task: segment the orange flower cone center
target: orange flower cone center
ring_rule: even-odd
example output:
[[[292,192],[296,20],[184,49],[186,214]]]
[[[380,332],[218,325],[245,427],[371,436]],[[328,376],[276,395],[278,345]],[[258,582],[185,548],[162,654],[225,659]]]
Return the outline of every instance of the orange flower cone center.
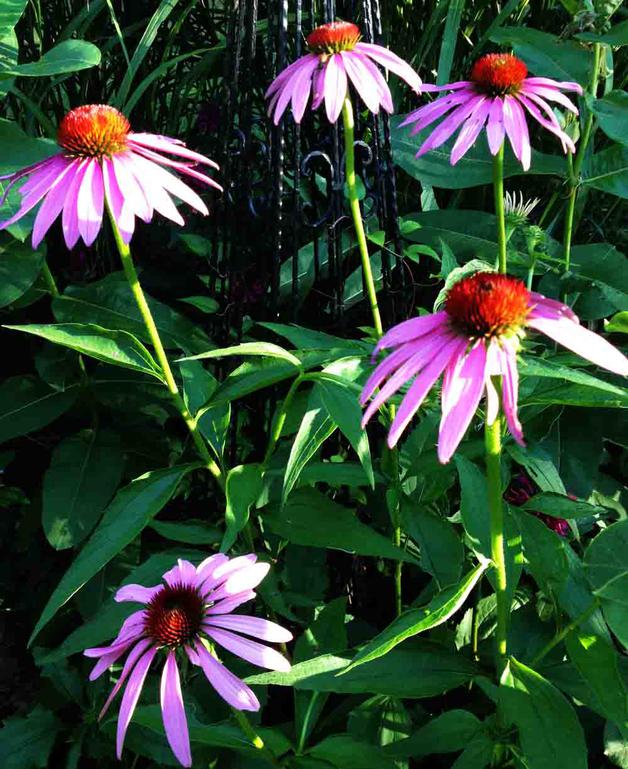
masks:
[[[60,123],[57,136],[58,144],[73,155],[81,157],[97,157],[110,156],[126,149],[126,142],[130,129],[130,124],[126,117],[116,109],[107,105],[84,105],[69,112]]]
[[[517,93],[528,73],[525,63],[513,55],[509,54],[488,54],[477,60],[471,70],[470,78],[475,84],[479,91],[495,96]]]
[[[177,647],[190,642],[198,632],[204,615],[204,609],[203,600],[196,589],[186,586],[165,586],[160,592],[156,594],[146,608],[145,626],[146,632],[157,644],[172,647]]]
[[[341,51],[348,51],[352,50],[361,37],[360,30],[355,24],[344,21],[337,21],[322,25],[316,28],[307,36],[306,41],[308,47],[311,52],[321,55],[337,53]]]
[[[472,338],[491,337],[515,333],[524,325],[530,309],[530,295],[523,282],[510,276],[487,272],[481,272],[461,280],[450,289],[446,300],[445,309],[451,320],[452,324],[456,330]]]

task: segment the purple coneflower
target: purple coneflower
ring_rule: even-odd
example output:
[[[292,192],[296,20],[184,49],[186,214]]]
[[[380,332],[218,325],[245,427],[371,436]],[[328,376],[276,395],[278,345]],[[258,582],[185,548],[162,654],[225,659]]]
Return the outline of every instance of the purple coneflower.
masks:
[[[523,433],[517,414],[518,376],[516,355],[526,327],[542,332],[567,348],[598,365],[620,375],[628,375],[628,359],[605,339],[580,325],[577,317],[566,305],[527,290],[523,282],[513,277],[490,272],[480,272],[459,281],[449,291],[443,311],[402,322],[388,331],[377,344],[374,353],[390,348],[394,351],[379,364],[367,382],[360,398],[364,405],[387,379],[364,413],[363,426],[367,423],[380,406],[409,381],[414,379],[398,410],[388,435],[388,446],[394,447],[431,388],[443,372],[442,411],[438,442],[438,457],[443,464],[449,461],[467,429],[485,391],[487,396],[486,416],[488,424],[493,424],[499,410],[499,397],[491,377],[502,376],[502,403],[508,427],[514,439],[523,445]]]
[[[545,128],[560,139],[564,152],[575,152],[574,142],[561,127],[548,102],[554,102],[578,115],[577,107],[560,91],[565,90],[582,94],[582,87],[576,82],[560,82],[546,77],[527,77],[528,71],[524,62],[511,54],[488,54],[477,60],[471,70],[470,79],[440,86],[423,84],[422,91],[454,91],[449,94],[409,114],[401,125],[415,124],[411,134],[416,134],[446,114],[445,120],[428,137],[417,153],[419,157],[443,144],[462,126],[451,153],[451,164],[457,163],[472,146],[485,125],[490,152],[496,156],[507,135],[515,155],[526,171],[530,167],[531,149],[526,112]]]
[[[362,42],[359,28],[355,24],[344,21],[336,21],[315,28],[305,39],[310,52],[290,65],[277,76],[266,92],[266,97],[270,99],[268,114],[273,115],[274,123],[278,124],[290,101],[295,122],[300,123],[304,114],[310,93],[312,91],[312,109],[317,109],[324,100],[327,117],[332,124],[338,119],[345,99],[350,81],[369,110],[378,114],[381,105],[390,114],[394,109],[390,90],[377,64],[399,76],[418,93],[421,85],[421,80],[412,67],[385,47]]]
[[[522,506],[538,493],[540,489],[533,481],[525,470],[521,470],[513,476],[503,496],[506,501],[510,504],[517,507]],[[570,529],[568,521],[562,518],[551,516],[547,514],[532,510],[529,510],[530,513],[541,520],[546,526],[562,537],[566,537],[570,534]],[[568,497],[575,500],[578,498],[573,495],[568,493]]]
[[[125,653],[129,653],[121,673],[100,714],[101,719],[118,692],[126,682],[117,725],[117,757],[121,757],[124,739],[149,669],[157,653],[162,649],[166,656],[161,678],[160,695],[164,729],[173,753],[183,766],[192,766],[190,744],[177,661],[177,650],[184,652],[192,664],[201,668],[216,691],[229,705],[239,710],[257,711],[261,705],[252,690],[218,661],[211,650],[213,642],[255,665],[274,670],[287,671],[291,663],[274,649],[238,634],[272,642],[291,641],[292,633],[276,624],[258,617],[232,614],[234,609],[255,597],[253,590],[268,573],[269,563],[256,563],[257,557],[252,554],[229,559],[225,554],[215,554],[196,567],[184,559],[163,575],[164,584],[153,586],[127,585],[116,591],[115,600],[142,603],[144,608],[131,614],[124,622],[117,637],[108,647],[86,649],[84,655],[99,658],[89,677],[94,681]]]
[[[0,230],[10,226],[43,200],[34,222],[32,242],[35,249],[60,213],[66,246],[71,249],[81,237],[88,247],[93,243],[100,229],[106,202],[118,226],[124,242],[128,244],[133,234],[136,216],[149,223],[155,211],[183,226],[184,222],[170,195],[174,195],[203,214],[208,214],[206,205],[197,194],[164,166],[217,189],[222,189],[214,180],[192,168],[199,163],[218,169],[217,163],[187,148],[181,140],[148,133],[133,133],[126,117],[113,107],[105,105],[85,105],[72,110],[65,116],[59,126],[57,139],[61,151],[53,156],[5,177],[10,180],[0,205],[14,184],[28,176],[20,191],[22,197],[20,209],[10,218],[0,224]],[[178,159],[172,159],[160,153],[166,153]]]

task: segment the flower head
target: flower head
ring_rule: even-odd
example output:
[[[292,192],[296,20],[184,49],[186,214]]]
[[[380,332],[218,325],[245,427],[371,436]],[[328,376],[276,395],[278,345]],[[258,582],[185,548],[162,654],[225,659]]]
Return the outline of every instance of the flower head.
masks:
[[[369,110],[377,115],[381,106],[389,113],[393,112],[392,96],[386,81],[379,70],[378,65],[398,75],[418,93],[422,82],[411,66],[383,46],[362,42],[359,28],[355,24],[344,21],[335,21],[316,28],[305,38],[309,52],[290,65],[277,76],[265,93],[269,101],[268,114],[273,116],[274,124],[278,124],[290,102],[295,122],[301,123],[309,98],[312,91],[312,109],[317,109],[324,100],[327,117],[331,123],[336,122],[342,109],[350,81]]]
[[[126,117],[113,107],[106,105],[85,105],[70,111],[60,123],[57,136],[60,153],[6,176],[9,180],[0,207],[12,186],[28,177],[19,190],[22,196],[20,209],[11,217],[0,223],[0,230],[12,225],[42,201],[33,226],[32,242],[34,249],[38,246],[55,220],[61,213],[64,238],[68,248],[73,248],[81,237],[87,246],[93,243],[100,230],[106,204],[115,220],[126,244],[133,235],[136,216],[149,223],[155,211],[179,224],[185,223],[171,198],[172,194],[206,216],[208,209],[198,194],[165,168],[170,168],[220,191],[220,185],[193,167],[200,163],[218,169],[210,159],[189,149],[180,140],[160,135],[133,132]]]
[[[525,224],[528,218],[540,201],[539,197],[528,200],[524,200],[523,193],[520,191],[519,193],[515,192],[511,193],[507,191],[504,197],[504,210],[507,221],[512,225],[521,225]]]
[[[517,507],[522,506],[540,491],[539,487],[535,484],[526,471],[522,469],[517,474],[513,476],[503,496],[508,503]],[[562,537],[567,537],[570,532],[569,522],[566,519],[549,515],[544,513],[532,510],[527,510],[533,515],[538,518],[549,528]],[[570,494],[568,496],[573,499],[578,499],[574,496]]]
[[[454,165],[469,150],[485,126],[490,152],[494,155],[499,151],[507,137],[517,158],[526,171],[530,166],[531,148],[527,120],[529,116],[560,139],[564,152],[575,152],[574,143],[561,127],[549,102],[557,103],[577,115],[578,109],[561,91],[573,91],[582,95],[582,87],[576,82],[560,82],[546,77],[527,77],[528,71],[524,62],[511,54],[488,54],[477,60],[471,70],[469,79],[440,86],[423,84],[422,91],[452,91],[452,93],[418,109],[408,115],[401,125],[413,125],[412,136],[444,116],[443,120],[424,142],[417,153],[417,158],[442,144],[461,128],[451,153],[450,162]]]
[[[192,766],[190,744],[176,654],[185,654],[193,665],[200,667],[214,689],[231,706],[240,710],[258,711],[260,704],[252,690],[225,667],[212,652],[214,643],[256,665],[274,670],[290,670],[290,663],[277,651],[245,636],[272,642],[291,641],[292,633],[276,624],[258,617],[233,614],[234,609],[255,597],[253,590],[268,572],[269,564],[258,562],[254,554],[229,559],[225,554],[215,554],[195,568],[189,561],[181,560],[163,576],[163,583],[155,586],[127,585],[116,591],[115,600],[136,602],[145,605],[125,620],[117,637],[109,646],[88,649],[83,653],[98,660],[90,675],[90,680],[95,680],[128,651],[128,655],[121,673],[100,714],[101,719],[116,695],[125,684],[117,726],[117,754],[120,759],[127,729],[138,701],[149,668],[158,654],[165,655],[160,688],[161,708],[165,732],[173,753],[183,766]]]
[[[484,393],[487,399],[486,417],[489,424],[493,423],[499,411],[499,399],[493,377],[501,377],[503,409],[510,432],[516,441],[523,444],[523,434],[517,411],[518,389],[517,351],[527,328],[539,331],[586,359],[617,374],[628,375],[628,359],[605,339],[580,325],[577,316],[565,305],[529,290],[517,278],[490,272],[480,272],[462,279],[451,288],[442,311],[402,322],[388,331],[376,346],[374,355],[383,349],[392,349],[392,353],[379,364],[365,385],[361,397],[362,404],[371,401],[364,415],[364,426],[375,412],[406,383],[412,382],[398,410],[388,435],[388,446],[394,447],[439,376],[443,373],[442,412],[438,443],[438,455],[441,462],[449,462],[470,423]]]

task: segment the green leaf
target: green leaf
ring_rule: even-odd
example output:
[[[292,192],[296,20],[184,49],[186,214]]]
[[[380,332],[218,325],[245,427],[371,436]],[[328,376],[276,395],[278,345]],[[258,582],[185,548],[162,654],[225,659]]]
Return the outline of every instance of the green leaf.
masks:
[[[22,77],[40,77],[71,73],[98,65],[101,59],[100,51],[94,44],[80,40],[71,40],[63,41],[47,52],[36,62],[18,65],[11,70],[2,73]]]
[[[0,175],[9,174],[45,159],[58,152],[58,145],[53,141],[42,139],[36,139],[25,134],[15,122],[0,118]],[[7,212],[3,207],[3,218]]]
[[[334,430],[335,425],[327,410],[323,405],[320,390],[314,387],[309,396],[306,411],[292,444],[285,471],[282,490],[282,503],[284,504],[297,482],[304,467]]]
[[[222,538],[222,533],[218,527],[211,526],[201,519],[188,519],[185,523],[160,521],[153,520],[148,526],[163,537],[174,542],[197,545],[211,545],[218,544]]]
[[[224,357],[239,356],[259,356],[269,358],[277,358],[290,363],[298,369],[301,367],[301,362],[293,354],[277,345],[266,342],[246,342],[231,347],[211,350],[192,356],[181,358],[179,362],[192,360],[211,359],[219,359]]]
[[[628,520],[624,519],[613,524],[602,531],[587,548],[584,559],[586,574],[590,585],[601,604],[604,615],[611,629],[624,646],[628,646],[628,569]]]
[[[522,752],[528,769],[587,769],[587,753],[583,730],[571,705],[555,686],[533,670],[511,658],[502,677],[499,692],[499,708],[506,719],[518,728]]]
[[[220,306],[218,302],[214,299],[212,297],[199,295],[201,296],[192,296],[178,299],[178,301],[188,304],[194,307],[205,314],[213,314],[217,312]]]
[[[575,246],[572,250],[572,270],[577,276],[574,288],[579,295],[573,309],[582,319],[597,319],[606,317],[617,310],[625,310],[628,306],[628,275],[624,271],[626,256],[609,243],[591,243],[586,245]]]
[[[513,444],[508,444],[507,448],[508,452],[519,465],[523,466],[542,492],[553,492],[565,496],[566,491],[557,469],[549,454],[538,445],[531,443],[526,448]]]
[[[360,340],[350,339],[345,339],[316,330],[306,328],[296,325],[290,325],[268,322],[261,322],[256,325],[264,327],[285,338],[296,348],[329,350],[346,348],[349,352],[370,354],[373,346]]]
[[[358,741],[347,735],[333,735],[325,739],[309,750],[309,755],[319,760],[327,762],[340,769],[395,769],[395,764],[393,760],[387,757],[383,750],[378,746],[371,743]]]
[[[484,561],[476,566],[458,585],[453,585],[438,593],[426,606],[419,609],[411,609],[401,614],[383,631],[368,642],[364,648],[360,650],[342,675],[358,666],[385,655],[396,646],[411,637],[444,623],[457,611],[461,608],[476,584],[488,567],[489,561]]]
[[[628,94],[621,90],[612,90],[601,99],[589,100],[588,106],[596,117],[600,127],[604,133],[612,139],[622,144],[628,144],[628,137],[625,129],[628,119]]]
[[[597,701],[596,710],[615,723],[628,741],[628,695],[624,681],[619,671],[619,658],[612,644],[603,638],[576,628],[566,637],[565,642],[569,657],[588,686],[594,694]]]
[[[471,738],[469,743],[461,754],[452,765],[451,769],[484,769],[492,764],[494,752],[494,744],[489,735],[483,732],[479,732]]]
[[[615,25],[602,35],[599,35],[595,33],[587,32],[580,33],[575,36],[581,39],[594,42],[603,43],[614,46],[619,46],[628,45],[628,19]]]
[[[98,281],[82,287],[69,286],[61,297],[55,299],[52,306],[55,317],[59,322],[94,323],[109,329],[129,332],[147,344],[151,344],[151,340],[125,276],[122,272],[115,272]],[[180,349],[193,352],[207,350],[211,345],[211,341],[199,327],[183,315],[151,297],[146,295],[147,301],[160,336],[162,343],[166,349]]]
[[[183,395],[185,403],[193,417],[197,420],[199,429],[201,433],[212,447],[218,457],[222,457],[230,421],[231,409],[229,403],[222,403],[216,406],[204,407],[218,387],[218,383],[214,376],[197,361],[190,361],[180,364],[180,371],[183,382]]]
[[[329,380],[321,380],[315,384],[320,400],[328,415],[349,442],[358,456],[370,485],[374,488],[374,478],[368,436],[361,426],[362,412],[357,395],[353,389],[339,382],[333,382]]]
[[[20,297],[33,285],[40,273],[43,263],[44,255],[42,250],[34,250],[3,233],[0,237],[0,308],[9,305]]]
[[[481,721],[474,715],[468,711],[455,709],[445,712],[430,720],[416,732],[405,739],[385,747],[385,753],[395,758],[422,758],[428,755],[462,751],[482,727]]]
[[[35,335],[53,343],[68,347],[86,355],[109,364],[148,374],[164,382],[160,368],[146,348],[130,333],[123,331],[113,331],[93,324],[63,323],[46,325],[34,324],[23,326],[6,325],[6,328]]]
[[[338,676],[339,672],[345,668],[353,655],[349,652],[335,655],[328,654],[294,665],[288,673],[269,672],[247,677],[246,682],[253,685],[266,685],[270,684],[293,687],[298,690],[308,690],[322,692],[335,692],[343,694],[379,694],[410,699],[436,696],[465,683],[472,679],[478,672],[471,662],[459,655],[452,654],[435,645],[426,642],[421,644],[417,643],[407,650],[394,650],[385,658],[360,666],[346,675]]]
[[[226,528],[220,550],[225,553],[230,549],[236,540],[239,533],[248,523],[250,509],[262,492],[263,486],[263,479],[260,464],[250,464],[248,465],[240,465],[230,469],[227,475],[225,492],[226,498],[225,518]]]
[[[583,517],[590,517],[607,514],[608,509],[590,504],[581,500],[571,499],[570,497],[550,492],[541,492],[533,496],[523,505],[523,509],[548,515],[556,518],[573,519]]]
[[[116,434],[106,430],[86,430],[59,443],[52,454],[50,466],[46,472],[43,483],[42,524],[47,538],[52,547],[58,550],[76,546],[90,533],[119,484],[122,473],[123,461],[119,439]]]
[[[65,391],[52,389],[42,381],[33,377],[17,376],[6,380],[0,384],[0,443],[15,437],[33,432],[44,427],[59,417],[71,407],[79,393],[79,385],[71,385]]]
[[[492,41],[502,45],[511,45],[516,56],[524,60],[530,72],[537,76],[549,77],[561,81],[575,81],[584,86],[588,85],[590,79],[593,59],[592,52],[575,41],[563,40],[552,34],[523,26],[512,26],[495,30],[490,37]]]
[[[464,554],[464,548],[460,537],[452,524],[441,515],[431,512],[425,507],[403,498],[400,507],[403,526],[404,530],[409,534],[419,547],[421,568],[433,576],[439,589],[457,582],[461,576]]]
[[[50,766],[49,758],[58,733],[61,728],[61,724],[55,715],[38,704],[25,718],[13,718],[6,720],[0,734],[0,765],[5,769],[45,769]]]
[[[608,757],[611,762],[622,769],[628,769],[628,741],[620,731],[614,724],[607,722],[604,731],[604,755]]]
[[[98,526],[62,578],[46,605],[32,633],[29,644],[56,613],[78,590],[113,558],[135,539],[152,519],[167,503],[175,492],[182,478],[198,465],[188,464],[146,473],[119,491],[107,508]]]
[[[628,198],[628,147],[616,144],[595,154],[585,163],[583,171],[583,184],[593,187],[604,192],[624,198]]]
[[[605,329],[607,333],[619,333],[628,334],[628,311],[622,311],[613,316],[611,319],[605,322]]]
[[[13,69],[17,65],[19,45],[15,31],[11,31],[6,34],[0,36],[0,99],[4,99],[10,91],[14,83],[14,78],[3,77],[4,71]]]
[[[347,552],[406,561],[412,563],[416,563],[414,558],[392,544],[389,539],[359,521],[354,512],[332,501],[322,494],[312,489],[299,489],[293,493],[283,507],[271,506],[264,509],[262,517],[266,526],[277,535],[295,544],[343,550]]]
[[[0,4],[0,38],[3,37],[13,30],[21,16],[27,4],[28,0],[3,0]]]

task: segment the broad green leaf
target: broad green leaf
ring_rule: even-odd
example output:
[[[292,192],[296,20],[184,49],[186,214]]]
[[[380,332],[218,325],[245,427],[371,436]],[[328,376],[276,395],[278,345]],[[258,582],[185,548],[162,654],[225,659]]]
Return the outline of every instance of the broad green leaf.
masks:
[[[10,91],[14,83],[14,78],[7,77],[3,76],[3,72],[12,69],[17,65],[19,44],[14,30],[0,36],[0,99],[4,99]]]
[[[562,81],[575,81],[586,87],[589,83],[592,66],[592,52],[575,41],[564,40],[546,32],[522,26],[513,26],[496,29],[491,36],[491,40],[499,44],[512,46],[515,54],[524,60],[529,70],[533,75],[547,77]]]
[[[226,530],[223,537],[220,550],[225,553],[230,549],[236,540],[239,533],[248,523],[250,509],[262,492],[263,486],[263,478],[260,464],[250,464],[248,465],[240,465],[230,469],[227,475],[225,491],[226,500],[225,515]]]
[[[3,0],[0,4],[0,39],[13,30],[20,18],[27,4],[28,0]]]
[[[436,696],[465,683],[473,678],[478,672],[471,662],[461,656],[446,651],[436,645],[425,642],[421,644],[417,643],[406,650],[394,650],[385,658],[360,666],[346,675],[336,675],[346,667],[353,655],[351,651],[340,654],[328,654],[294,665],[288,673],[269,672],[251,676],[245,680],[251,685],[266,685],[271,684],[321,692],[335,692],[343,694],[378,694],[411,699]]]
[[[565,642],[569,657],[588,686],[594,694],[597,701],[596,710],[618,726],[628,741],[628,695],[624,681],[619,672],[619,658],[612,644],[603,638],[576,628],[567,635]]]
[[[266,342],[246,342],[231,347],[211,350],[192,356],[180,359],[180,362],[192,360],[211,359],[219,359],[224,357],[239,356],[259,356],[267,358],[278,358],[290,363],[298,369],[301,367],[301,362],[293,354],[277,345]]]
[[[620,731],[614,724],[607,722],[604,731],[604,755],[615,765],[621,769],[628,769],[628,741]]]
[[[550,492],[541,492],[530,498],[523,506],[524,509],[558,518],[571,519],[585,517],[608,514],[608,509],[590,504],[581,500],[575,499],[562,495]]]
[[[188,304],[194,307],[205,314],[213,314],[217,312],[220,306],[218,302],[214,299],[212,297],[199,295],[201,296],[192,296],[178,299],[178,301]]]
[[[53,451],[50,465],[43,479],[42,524],[47,538],[52,547],[58,550],[76,546],[90,533],[119,484],[123,467],[123,457],[119,439],[116,434],[106,430],[88,430],[66,438]]]
[[[42,250],[34,250],[3,233],[0,237],[0,308],[9,305],[20,297],[33,285],[40,273],[42,267],[44,255]]]
[[[596,153],[585,163],[583,171],[583,183],[601,191],[624,198],[628,198],[628,147],[616,144],[608,148]]]
[[[370,354],[373,346],[363,341],[352,339],[345,339],[316,330],[306,328],[296,325],[290,325],[268,322],[261,322],[256,324],[268,329],[285,338],[296,348],[328,350],[345,348],[354,353],[363,353]]]
[[[603,318],[618,310],[626,310],[628,306],[628,276],[624,270],[626,258],[617,248],[608,243],[589,243],[591,244],[574,246],[572,250],[572,270],[577,277],[574,283],[574,293],[579,294],[573,309],[583,319],[596,319]]]
[[[592,100],[587,103],[594,114],[602,131],[613,140],[623,144],[628,144],[628,139],[625,128],[628,121],[628,94],[621,90],[613,90],[600,99]]]
[[[430,720],[417,731],[405,739],[385,747],[385,753],[395,758],[414,758],[418,759],[428,755],[455,752],[463,749],[482,727],[481,721],[474,715],[468,711],[455,709],[445,712]]]
[[[52,306],[55,317],[59,322],[95,323],[108,329],[126,331],[131,333],[146,344],[151,344],[151,340],[127,281],[122,272],[115,272],[98,281],[85,286],[69,286],[61,297],[55,299]],[[211,346],[211,342],[203,330],[177,311],[149,296],[145,296],[163,344],[166,349],[181,349],[185,351],[198,352],[206,350]]]
[[[441,515],[429,511],[426,507],[412,502],[404,497],[400,506],[403,528],[409,534],[419,547],[421,568],[433,576],[440,589],[457,582],[461,576],[464,554],[464,549],[461,539],[453,525]]]
[[[36,62],[18,65],[5,74],[23,77],[42,77],[74,72],[95,66],[100,63],[101,57],[99,49],[93,44],[85,41],[75,39],[63,41],[47,52]]]
[[[164,382],[163,375],[158,365],[146,348],[131,334],[125,331],[113,331],[94,324],[64,323],[46,325],[34,324],[22,326],[7,325],[6,328],[35,335],[53,343],[65,346],[109,364],[148,374]]]
[[[490,736],[484,732],[479,732],[472,737],[469,743],[461,754],[452,765],[451,769],[484,769],[492,764],[494,752],[494,743]]]
[[[285,471],[282,490],[282,503],[285,503],[288,497],[298,481],[301,473],[305,466],[335,429],[336,425],[323,404],[320,391],[314,386],[308,399],[307,409],[292,444]]]
[[[628,19],[611,27],[608,31],[601,35],[589,32],[578,33],[576,37],[587,41],[604,43],[608,45],[617,46],[621,46],[628,45]]]
[[[31,635],[30,643],[63,605],[90,579],[138,536],[145,527],[160,511],[174,494],[182,478],[198,465],[188,464],[146,473],[119,491],[107,508],[98,526],[62,578],[46,605]]]
[[[353,709],[349,715],[347,732],[355,739],[380,746],[384,749],[379,754],[389,760],[384,748],[406,738],[412,729],[412,720],[402,700],[398,698],[376,695],[368,699]],[[398,769],[400,763],[396,762],[394,766]]]
[[[0,734],[0,765],[5,769],[46,769],[50,766],[49,759],[58,733],[61,728],[61,724],[55,715],[40,705],[36,706],[25,718],[17,717],[6,720]]]
[[[211,526],[206,522],[200,519],[190,519],[183,522],[152,521],[148,526],[161,536],[173,542],[177,542],[196,545],[211,545],[218,544],[222,538],[222,531],[217,527]]]
[[[609,321],[605,322],[605,330],[609,333],[619,333],[628,334],[628,311],[622,311],[613,316]]]
[[[604,615],[610,627],[622,644],[628,646],[628,521],[625,519],[613,524],[601,532],[588,547],[584,559],[587,578],[593,591],[600,601]]]
[[[531,443],[525,448],[515,444],[508,444],[507,449],[512,458],[520,465],[522,465],[542,492],[553,492],[558,494],[565,495],[566,491],[557,469],[548,453],[538,445]]]
[[[455,137],[419,158],[415,157],[421,145],[434,129],[436,124],[425,129],[418,134],[411,136],[412,126],[400,127],[400,123],[407,116],[402,115],[392,119],[391,138],[395,164],[408,174],[422,183],[446,189],[462,189],[491,183],[493,162],[483,131],[472,147],[458,162],[455,166],[451,165],[450,159]],[[533,150],[530,173],[560,175],[564,174],[564,161],[561,157],[540,153]],[[526,174],[521,165],[514,156],[508,145],[505,152],[504,173],[505,178]],[[455,213],[452,208],[448,213]]]
[[[299,489],[293,493],[283,507],[272,505],[264,509],[262,516],[265,526],[279,536],[295,544],[326,548],[337,549],[360,555],[367,555],[416,563],[414,558],[392,544],[389,539],[359,521],[354,512],[332,501],[315,489]]]
[[[499,708],[506,719],[517,727],[524,760],[528,769],[587,769],[587,750],[582,728],[570,703],[556,687],[532,669],[511,658],[502,677],[499,692]]]
[[[489,561],[483,561],[470,572],[465,577],[458,585],[453,585],[438,593],[425,607],[408,610],[395,619],[387,628],[372,639],[359,652],[343,674],[359,666],[385,655],[396,646],[411,637],[446,622],[452,615],[462,607],[470,593],[489,565]]]
[[[197,420],[199,429],[201,433],[212,447],[218,457],[222,457],[230,421],[231,411],[230,404],[224,403],[212,407],[202,408],[216,390],[218,386],[218,382],[212,374],[208,371],[197,361],[189,361],[180,364],[180,371],[183,382],[183,395],[185,403],[193,417]]]
[[[45,159],[58,151],[58,145],[53,141],[33,138],[24,133],[17,123],[4,119],[0,119],[0,175],[10,174],[23,168]],[[7,212],[3,206],[2,211],[3,219]]]
[[[392,758],[387,757],[380,747],[371,743],[358,741],[348,735],[334,735],[324,739],[310,750],[308,754],[316,759],[327,762],[338,769],[395,769],[395,764]]]
[[[79,385],[72,385],[61,391],[53,389],[40,380],[30,376],[17,376],[6,380],[0,384],[0,443],[15,437],[33,432],[42,428],[59,417],[71,407],[79,393]]]

